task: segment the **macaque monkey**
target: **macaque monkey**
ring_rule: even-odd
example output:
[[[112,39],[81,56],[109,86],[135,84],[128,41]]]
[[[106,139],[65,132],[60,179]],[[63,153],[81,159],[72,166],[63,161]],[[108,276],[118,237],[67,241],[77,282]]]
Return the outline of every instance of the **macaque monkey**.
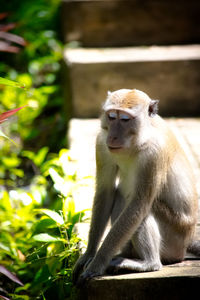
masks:
[[[83,256],[77,262],[74,269],[74,281],[80,285],[89,279],[104,274],[109,271],[115,274],[122,272],[138,272],[155,271],[161,269],[163,264],[179,262],[183,260],[187,249],[196,254],[200,254],[200,243],[193,241],[198,209],[197,204],[198,200],[194,177],[189,163],[186,156],[166,123],[157,113],[158,100],[151,100],[147,94],[136,89],[132,90],[123,89],[108,93],[107,99],[104,105],[101,120],[101,130],[97,138],[96,147],[96,192],[93,206],[92,217],[87,250]],[[102,236],[109,220],[111,220],[111,228],[101,246],[99,247]]]

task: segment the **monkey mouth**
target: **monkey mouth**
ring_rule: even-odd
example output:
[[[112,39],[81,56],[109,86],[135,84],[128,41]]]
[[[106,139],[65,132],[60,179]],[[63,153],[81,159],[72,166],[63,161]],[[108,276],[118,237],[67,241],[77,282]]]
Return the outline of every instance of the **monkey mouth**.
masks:
[[[117,146],[108,146],[108,149],[112,152],[117,152],[123,149],[123,147]]]

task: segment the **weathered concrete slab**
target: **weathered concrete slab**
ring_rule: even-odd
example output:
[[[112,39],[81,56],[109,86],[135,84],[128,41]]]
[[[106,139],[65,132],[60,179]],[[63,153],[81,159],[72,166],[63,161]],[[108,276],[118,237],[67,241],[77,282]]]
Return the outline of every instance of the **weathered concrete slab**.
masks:
[[[169,1],[161,0],[141,1],[133,0],[131,1],[125,0],[62,0],[62,14],[63,34],[65,42],[78,41],[85,47],[100,47],[121,46],[144,45],[149,45],[156,44],[160,45],[169,44],[177,44],[196,43],[200,42],[200,29],[199,24],[200,2],[195,0],[189,0]]]
[[[195,266],[183,266],[179,267],[175,265],[171,266],[165,266],[161,271],[145,273],[132,274],[116,276],[107,276],[92,280],[86,289],[82,289],[78,299],[85,300],[125,300],[161,300],[179,300],[190,299],[193,294],[198,295],[199,291],[200,277],[200,261],[195,261]]]
[[[112,91],[122,88],[136,88],[145,91],[152,99],[160,99],[160,113],[164,116],[196,116],[200,114],[200,45],[188,45],[186,46],[150,47],[140,47],[107,49],[66,49],[64,53],[64,58],[68,67],[68,74],[71,84],[71,99],[66,99],[66,101],[72,101],[73,117],[98,117],[101,105],[105,99],[108,89]]]

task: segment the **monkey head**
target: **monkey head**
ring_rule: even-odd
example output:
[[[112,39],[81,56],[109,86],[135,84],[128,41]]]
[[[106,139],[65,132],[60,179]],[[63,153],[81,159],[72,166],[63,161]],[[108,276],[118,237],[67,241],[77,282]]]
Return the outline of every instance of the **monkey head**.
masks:
[[[157,108],[158,100],[151,100],[148,95],[141,91],[135,89],[131,90],[127,89],[122,89],[113,92],[109,92],[106,100],[103,106],[103,113],[101,121],[101,127],[107,131],[107,138],[106,142],[109,150],[112,152],[121,152],[132,149],[134,145],[138,147],[138,137],[141,137],[141,130],[148,127],[150,123],[150,119],[157,114]]]

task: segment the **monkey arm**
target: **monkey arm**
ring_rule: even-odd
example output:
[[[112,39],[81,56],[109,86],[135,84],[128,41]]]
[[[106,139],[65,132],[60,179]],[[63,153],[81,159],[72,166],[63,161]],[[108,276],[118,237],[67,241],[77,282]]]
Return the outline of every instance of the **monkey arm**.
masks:
[[[88,246],[86,252],[90,254],[95,255],[99,244],[107,224],[112,210],[115,191],[115,183],[117,171],[116,165],[109,159],[107,153],[105,156],[105,149],[102,149],[105,144],[99,143],[97,138],[96,165],[97,168],[96,173],[96,190],[92,212],[92,218],[91,222],[89,235],[88,240]]]
[[[96,253],[101,239],[110,216],[113,203],[113,199],[114,191],[105,190],[99,191],[99,187],[97,189],[94,201],[92,213],[92,217],[89,234],[88,241],[88,245],[85,253],[79,259],[76,263],[76,264],[73,271],[73,279],[74,283],[76,283],[79,276],[79,275],[83,269],[89,265],[89,264],[93,259]]]
[[[94,257],[98,248],[101,239],[109,219],[111,212],[113,204],[116,177],[117,169],[116,165],[112,163],[112,160],[108,159],[108,155],[105,155],[105,149],[102,149],[104,145],[98,141],[99,139],[97,137],[96,158],[96,164],[97,168],[96,173],[96,190],[92,212],[92,218],[91,222],[89,235],[88,240],[88,246],[86,251],[83,256],[79,258],[74,268],[73,275],[73,280],[76,284],[79,275],[83,268],[89,264]]]

